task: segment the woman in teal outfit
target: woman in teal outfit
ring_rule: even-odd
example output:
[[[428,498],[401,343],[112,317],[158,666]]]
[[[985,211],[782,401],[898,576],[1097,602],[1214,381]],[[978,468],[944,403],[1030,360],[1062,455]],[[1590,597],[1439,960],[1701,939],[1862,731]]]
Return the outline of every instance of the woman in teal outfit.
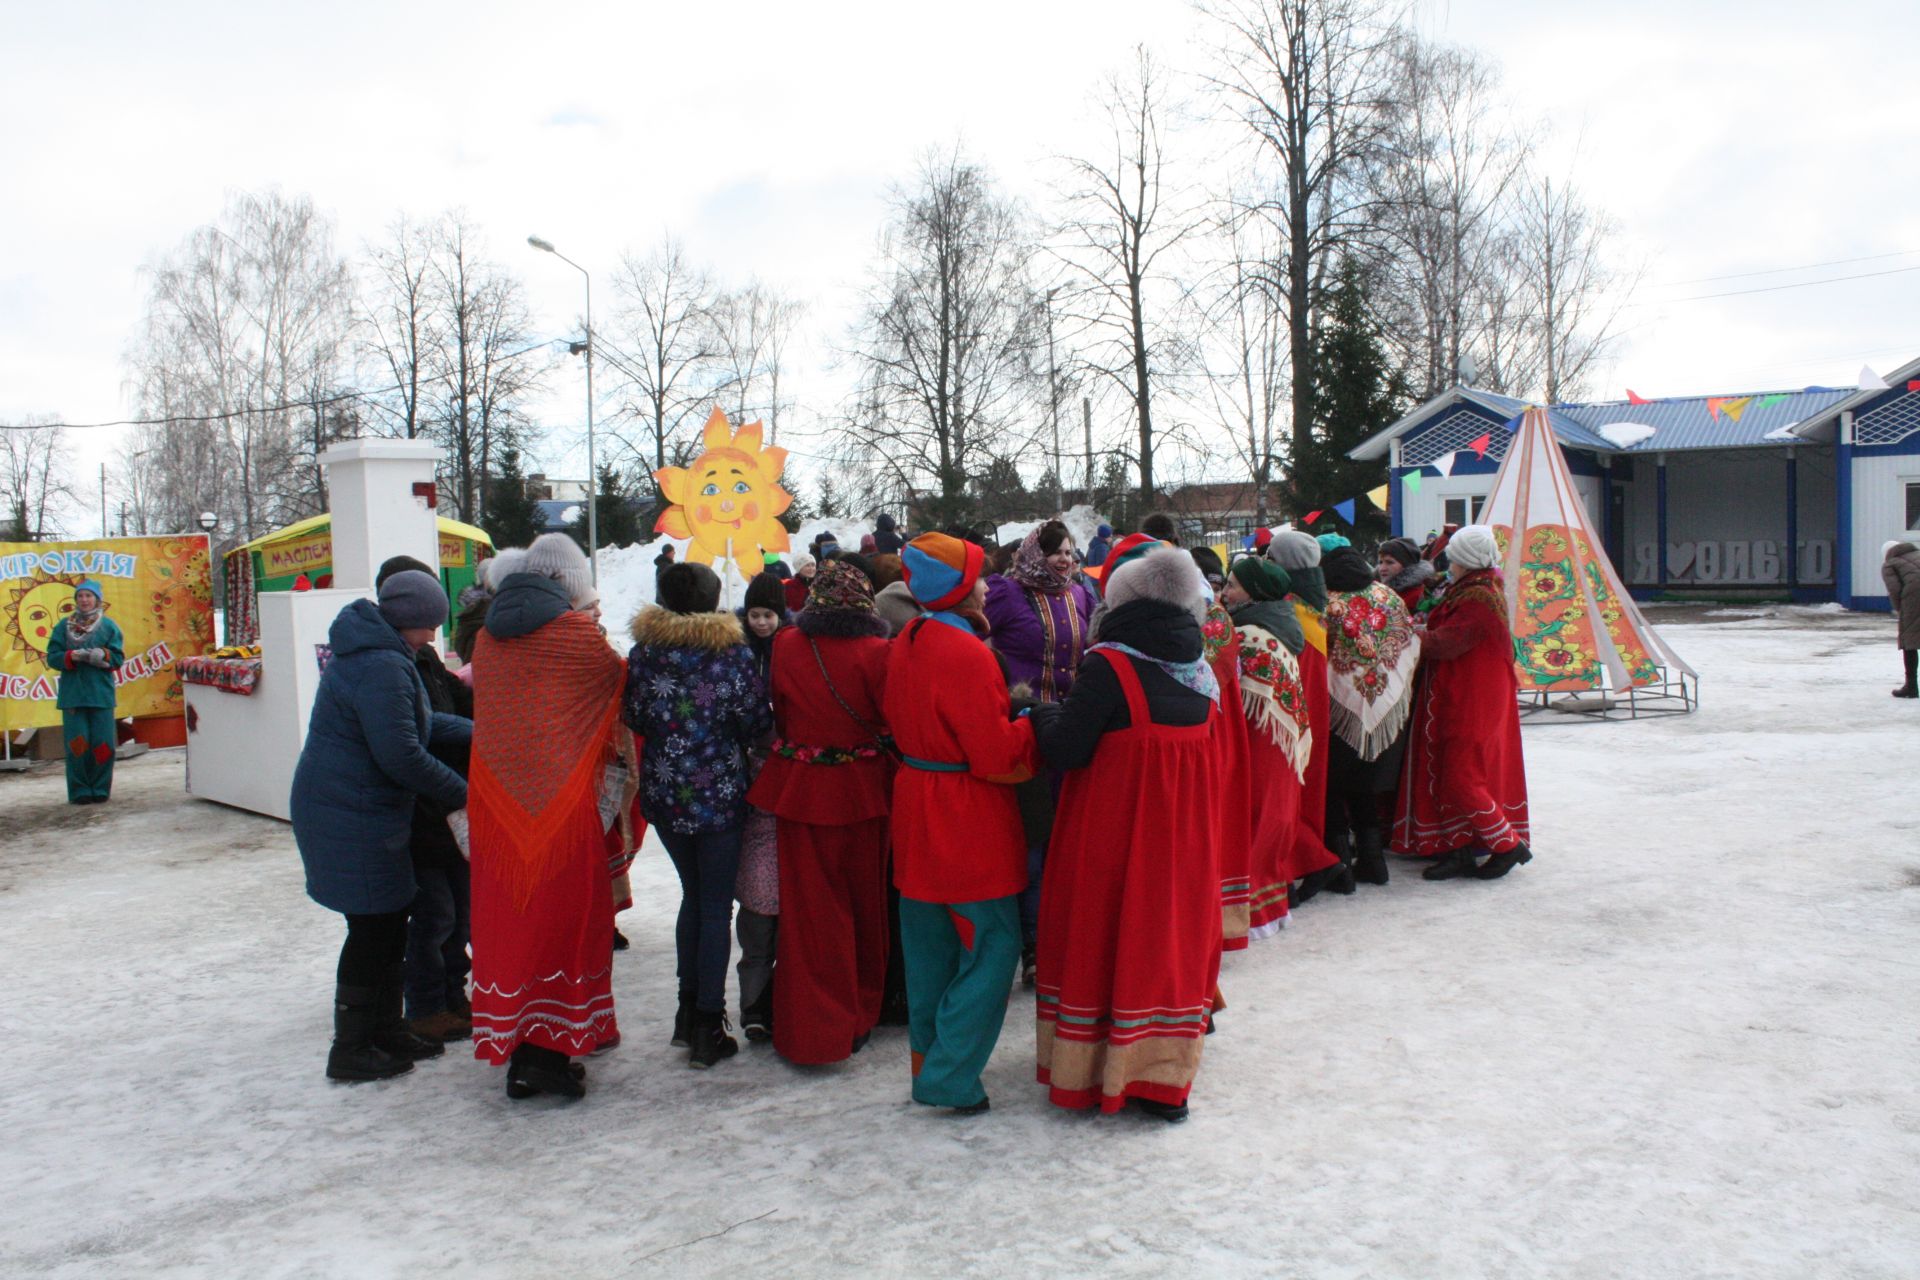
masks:
[[[94,804],[106,802],[110,794],[116,742],[115,721],[116,691],[112,673],[124,664],[123,635],[116,623],[104,613],[103,593],[98,583],[90,579],[76,587],[72,612],[55,626],[46,648],[46,665],[60,676],[56,705],[62,712],[69,803]]]

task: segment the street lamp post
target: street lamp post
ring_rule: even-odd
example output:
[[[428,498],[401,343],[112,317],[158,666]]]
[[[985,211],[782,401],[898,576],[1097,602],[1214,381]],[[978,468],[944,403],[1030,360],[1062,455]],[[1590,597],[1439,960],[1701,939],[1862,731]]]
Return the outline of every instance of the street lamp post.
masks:
[[[585,304],[586,416],[589,472],[587,485],[588,553],[592,580],[597,587],[597,464],[594,427],[593,366],[593,334],[591,322],[591,276],[586,269],[559,252],[552,243],[537,236],[529,235],[527,241],[532,248],[551,254],[581,272],[585,284]]]

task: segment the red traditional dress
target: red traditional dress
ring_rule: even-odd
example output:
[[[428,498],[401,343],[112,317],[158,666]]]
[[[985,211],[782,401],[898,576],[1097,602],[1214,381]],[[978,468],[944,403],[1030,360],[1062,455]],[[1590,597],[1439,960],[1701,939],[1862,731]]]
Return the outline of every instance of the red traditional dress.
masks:
[[[1214,819],[1196,808],[1195,798],[1219,794],[1213,719],[1193,727],[1154,724],[1133,658],[1097,647],[1089,652],[1110,663],[1126,697],[1130,726],[1102,734],[1089,767],[1068,772],[1061,793],[1046,871],[1039,936],[1037,992],[1037,1076],[1057,1106],[1118,1111],[1130,1097],[1175,1106],[1185,1103],[1199,1064],[1221,953],[1220,879]]]
[[[1213,736],[1220,787],[1208,803],[1217,822],[1216,847],[1220,859],[1223,951],[1246,949],[1249,933],[1254,801],[1246,718],[1239,714],[1222,714],[1213,721]],[[1202,628],[1206,657],[1220,687],[1220,706],[1228,713],[1238,706],[1241,698],[1237,633],[1225,609],[1216,603],[1211,607]]]
[[[1495,569],[1466,573],[1453,583],[1427,619],[1397,815],[1390,844],[1393,852],[1430,858],[1472,845],[1499,854],[1529,840],[1528,807],[1512,641],[1501,577]]]
[[[1340,861],[1327,847],[1325,836],[1326,783],[1330,743],[1331,701],[1326,634],[1321,612],[1296,599],[1295,608],[1307,641],[1297,660],[1311,734],[1311,752],[1302,781],[1302,795],[1291,854],[1281,867],[1285,878],[1295,882]]]
[[[887,878],[891,763],[876,742],[882,720],[889,642],[874,636],[810,636],[799,626],[779,631],[773,648],[772,697],[777,737],[747,801],[776,816],[781,918],[777,947],[773,1039],[776,1050],[792,1063],[823,1064],[847,1059],[855,1039],[871,1031],[879,1019],[889,950]]]
[[[606,766],[615,756],[625,665],[588,614],[569,611],[526,635],[503,640],[483,630],[475,647],[475,710],[468,807],[472,856],[473,1033],[475,1057],[501,1064],[524,1042],[572,1056],[587,1053],[618,1036],[610,984],[613,918],[606,835],[599,813],[599,794]]]
[[[1274,633],[1256,622],[1261,606],[1243,607],[1236,627],[1240,705],[1247,724],[1252,823],[1249,936],[1255,938],[1271,936],[1286,923],[1303,795],[1303,788],[1316,740],[1309,717],[1309,698],[1302,679],[1301,663]],[[1280,601],[1264,607],[1286,609],[1292,606]]]
[[[643,745],[639,738],[628,730],[623,739],[616,730],[615,745],[617,755],[627,772],[618,818],[605,834],[605,842],[613,913],[617,915],[633,907],[630,870],[649,827],[639,808],[638,765]]]

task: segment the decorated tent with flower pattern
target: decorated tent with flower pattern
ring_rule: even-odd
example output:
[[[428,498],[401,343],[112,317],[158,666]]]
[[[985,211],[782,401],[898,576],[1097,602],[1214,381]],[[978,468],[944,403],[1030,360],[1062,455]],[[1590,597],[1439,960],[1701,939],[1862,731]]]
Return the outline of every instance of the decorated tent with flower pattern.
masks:
[[[1696,674],[1659,636],[1625,589],[1584,506],[1543,408],[1529,408],[1523,415],[1480,519],[1492,528],[1499,543],[1521,690],[1539,693],[1616,693],[1684,685]]]

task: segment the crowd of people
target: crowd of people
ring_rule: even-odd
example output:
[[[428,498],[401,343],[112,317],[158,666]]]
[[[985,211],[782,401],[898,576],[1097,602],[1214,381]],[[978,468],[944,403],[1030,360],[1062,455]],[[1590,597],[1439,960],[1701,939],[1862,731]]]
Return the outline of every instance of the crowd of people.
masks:
[[[470,1035],[476,1056],[505,1067],[508,1096],[583,1096],[586,1058],[620,1043],[611,984],[632,860],[651,826],[680,878],[672,1044],[705,1069],[740,1052],[728,1013],[731,957],[741,1031],[794,1064],[832,1064],[863,1050],[879,1025],[906,1024],[912,1099],[970,1116],[990,1109],[982,1078],[1017,987],[1034,991],[1037,1078],[1057,1106],[1184,1119],[1206,1037],[1221,1024],[1221,956],[1274,933],[1315,896],[1389,881],[1389,853],[1423,860],[1427,880],[1497,879],[1531,859],[1512,647],[1492,530],[1452,529],[1423,547],[1395,538],[1368,559],[1344,537],[1279,529],[1225,564],[1208,548],[1183,549],[1171,520],[1154,515],[1137,534],[1101,533],[1087,549],[1056,519],[997,549],[956,529],[906,538],[887,517],[850,552],[829,535],[748,582],[739,609],[722,608],[722,582],[707,565],[659,560],[655,602],[631,618],[625,661],[607,639],[587,558],[562,534],[495,555],[457,606],[450,669],[432,643],[453,609],[431,569],[401,557],[382,566],[375,596],[340,611],[293,790],[293,820],[312,898],[346,917],[327,1075],[346,1082],[390,1078]]]

